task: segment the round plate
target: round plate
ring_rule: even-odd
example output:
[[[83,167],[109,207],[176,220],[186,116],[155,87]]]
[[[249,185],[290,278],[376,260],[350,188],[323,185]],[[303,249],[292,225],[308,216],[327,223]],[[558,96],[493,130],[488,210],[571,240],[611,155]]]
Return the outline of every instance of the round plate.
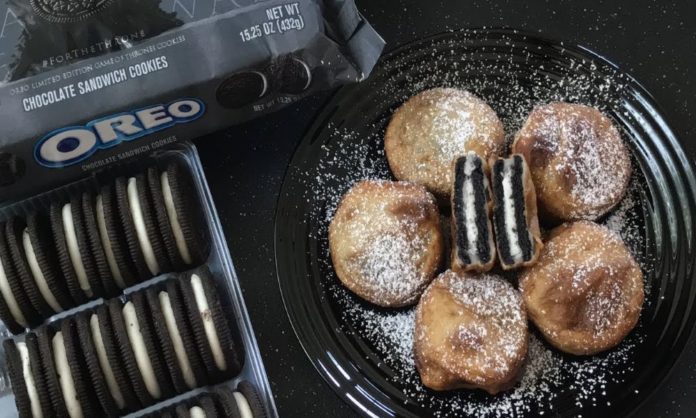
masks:
[[[696,180],[688,159],[648,92],[635,80],[619,71],[614,64],[585,48],[510,30],[470,30],[439,35],[401,47],[384,58],[366,82],[340,90],[330,101],[296,151],[283,185],[276,216],[276,260],[281,290],[290,320],[309,358],[324,379],[343,399],[365,416],[539,416],[619,416],[633,411],[663,380],[683,349],[696,320],[694,266],[694,219]],[[421,90],[441,86],[464,87],[486,100],[500,116],[510,139],[535,104],[558,100],[581,103],[598,107],[615,121],[633,155],[634,173],[629,192],[621,205],[601,222],[620,233],[643,267],[647,297],[638,326],[620,346],[599,356],[581,358],[565,356],[549,347],[533,331],[527,365],[521,383],[510,391],[494,396],[467,390],[438,393],[423,388],[414,366],[412,353],[413,309],[385,310],[366,304],[342,287],[333,270],[328,249],[327,228],[341,195],[362,178],[392,178],[383,151],[383,134],[392,112],[404,101]]]

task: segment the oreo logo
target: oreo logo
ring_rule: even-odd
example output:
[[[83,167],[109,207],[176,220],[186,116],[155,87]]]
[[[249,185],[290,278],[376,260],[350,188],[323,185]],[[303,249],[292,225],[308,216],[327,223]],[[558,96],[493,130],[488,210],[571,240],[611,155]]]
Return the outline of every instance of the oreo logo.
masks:
[[[165,105],[155,105],[129,112],[121,113],[101,118],[90,122],[83,126],[71,126],[55,130],[46,135],[34,147],[34,157],[40,165],[51,168],[59,168],[76,164],[90,157],[98,151],[116,146],[122,142],[135,140],[155,132],[163,130],[180,123],[188,123],[201,117],[205,111],[205,106],[203,102],[197,99],[181,99]]]
[[[30,0],[30,3],[35,13],[47,21],[55,23],[71,23],[83,20],[101,11],[112,3],[114,0]]]

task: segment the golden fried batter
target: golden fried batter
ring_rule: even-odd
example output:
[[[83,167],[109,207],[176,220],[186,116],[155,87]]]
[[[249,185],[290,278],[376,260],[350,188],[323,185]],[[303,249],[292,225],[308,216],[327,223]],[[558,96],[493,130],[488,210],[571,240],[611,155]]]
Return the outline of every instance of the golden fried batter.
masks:
[[[423,294],[417,308],[416,317],[414,350],[416,365],[424,385],[435,390],[448,390],[462,388],[478,388],[494,394],[512,387],[515,383],[526,356],[528,345],[528,334],[527,319],[521,295],[506,281],[494,275],[469,275],[448,270],[436,278]]]
[[[382,307],[400,307],[415,303],[427,285],[431,282],[442,262],[444,245],[437,205],[433,196],[422,186],[404,182],[378,181],[360,181],[343,197],[329,228],[329,242],[331,255],[336,274],[345,286],[363,299]]]
[[[426,186],[444,206],[449,203],[453,181],[453,163],[457,157],[464,156],[469,151],[475,152],[486,161],[501,154],[505,144],[503,125],[489,105],[468,91],[450,88],[437,88],[422,92],[410,99],[395,112],[388,126],[385,137],[385,151],[391,170],[397,179],[411,181]]]
[[[565,352],[577,355],[591,355],[613,348],[621,342],[637,323],[644,299],[643,276],[639,266],[619,236],[602,226],[588,221],[579,221],[561,226],[553,230],[537,264],[525,270],[520,279],[520,288],[526,304],[530,318],[552,345]]]
[[[622,200],[632,174],[629,153],[617,129],[609,118],[596,109],[585,105],[556,102],[535,107],[522,128],[516,135],[511,152],[523,154],[529,165],[540,205],[540,213],[549,221],[594,220],[606,213]]]

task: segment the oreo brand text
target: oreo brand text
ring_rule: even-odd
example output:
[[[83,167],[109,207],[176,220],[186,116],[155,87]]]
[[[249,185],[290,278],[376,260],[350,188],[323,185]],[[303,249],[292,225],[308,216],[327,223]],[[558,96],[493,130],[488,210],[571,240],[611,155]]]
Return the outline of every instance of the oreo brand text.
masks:
[[[205,111],[205,105],[201,100],[192,98],[178,99],[165,105],[159,104],[131,111],[108,116],[91,121],[83,126],[71,126],[58,129],[46,134],[34,147],[34,157],[40,165],[51,168],[65,167],[79,163],[90,157],[100,150],[113,147],[125,141],[131,141],[168,128],[177,124],[191,122],[202,116]]]

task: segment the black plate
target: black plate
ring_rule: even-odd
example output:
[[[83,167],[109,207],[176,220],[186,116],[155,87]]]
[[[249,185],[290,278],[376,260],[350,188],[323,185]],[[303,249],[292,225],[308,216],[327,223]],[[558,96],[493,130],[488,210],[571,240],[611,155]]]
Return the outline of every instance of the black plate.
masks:
[[[288,314],[304,350],[321,375],[344,400],[366,416],[539,416],[618,416],[634,411],[663,380],[685,345],[696,319],[694,267],[694,219],[696,179],[688,159],[652,99],[642,86],[606,59],[582,47],[509,30],[472,30],[442,34],[404,46],[385,57],[367,82],[341,90],[329,102],[295,153],[280,195],[276,221],[276,259],[280,285]],[[602,221],[621,234],[642,265],[646,283],[646,301],[638,327],[619,347],[605,354],[589,358],[572,358],[561,355],[533,336],[530,346],[530,363],[522,383],[509,392],[493,397],[477,391],[436,393],[423,388],[413,366],[409,334],[413,315],[411,310],[382,310],[362,302],[340,285],[334,273],[327,248],[327,228],[340,196],[356,181],[365,178],[391,178],[383,152],[383,132],[392,112],[407,98],[424,89],[439,86],[455,86],[469,89],[486,100],[499,113],[509,136],[517,130],[534,104],[558,99],[597,106],[616,121],[634,156],[634,175],[628,195],[618,209]]]

